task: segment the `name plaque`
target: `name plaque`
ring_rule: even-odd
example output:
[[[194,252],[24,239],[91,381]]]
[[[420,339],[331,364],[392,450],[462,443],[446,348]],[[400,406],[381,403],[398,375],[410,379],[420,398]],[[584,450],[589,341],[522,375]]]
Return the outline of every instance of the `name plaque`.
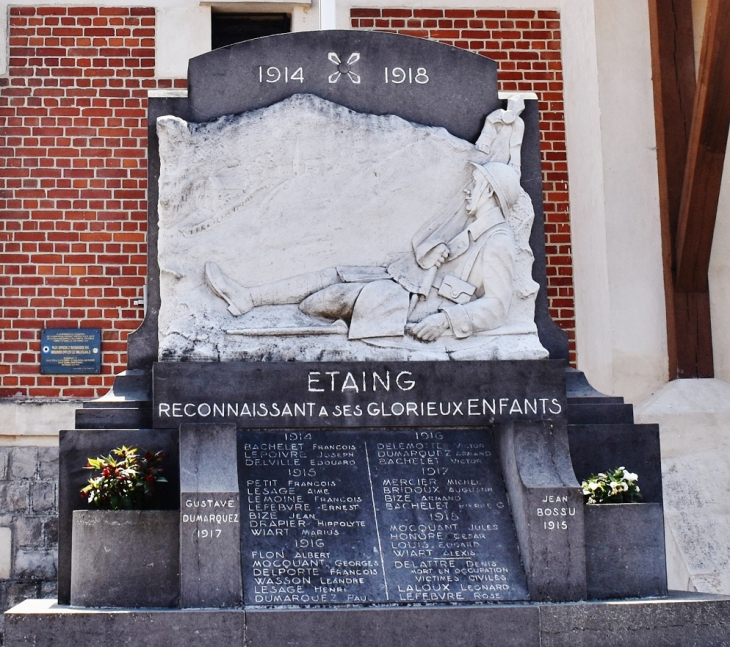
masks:
[[[41,374],[99,374],[101,370],[101,329],[43,329],[41,335],[41,343],[40,364]]]
[[[156,363],[153,368],[153,419],[155,428],[174,428],[184,422],[207,423],[231,422],[246,428],[328,427],[479,426],[508,421],[564,420],[566,409],[564,366],[563,361],[531,361],[465,362],[400,362],[314,363],[296,362]]]
[[[241,499],[241,543],[245,605],[313,605],[391,603],[450,603],[529,599],[514,528],[491,429],[434,429],[415,428],[386,430],[272,430],[239,431],[238,458]]]

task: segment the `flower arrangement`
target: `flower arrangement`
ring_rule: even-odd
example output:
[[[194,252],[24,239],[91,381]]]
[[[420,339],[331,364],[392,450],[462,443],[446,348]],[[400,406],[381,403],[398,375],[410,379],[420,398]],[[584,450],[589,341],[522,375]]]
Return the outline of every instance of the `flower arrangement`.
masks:
[[[638,475],[627,471],[625,467],[621,466],[589,477],[581,483],[585,504],[623,503],[636,503],[641,501],[642,497],[638,483]]]
[[[160,483],[167,483],[161,464],[165,456],[163,451],[140,453],[139,449],[124,446],[113,449],[107,457],[89,458],[85,469],[101,471],[99,475],[90,477],[86,486],[79,493],[90,504],[100,509],[111,510],[138,510],[146,508],[153,503]]]

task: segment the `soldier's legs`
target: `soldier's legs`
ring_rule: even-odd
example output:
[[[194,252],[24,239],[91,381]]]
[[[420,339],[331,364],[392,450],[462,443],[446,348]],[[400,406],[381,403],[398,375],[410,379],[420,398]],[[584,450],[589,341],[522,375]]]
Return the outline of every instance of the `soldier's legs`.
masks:
[[[335,268],[327,269],[295,276],[249,288],[254,306],[292,304],[298,304],[311,295],[325,288],[339,283],[340,279]]]
[[[211,290],[228,304],[228,310],[235,316],[239,316],[249,311],[255,306],[289,304],[298,304],[314,293],[341,282],[335,268],[330,268],[316,272],[308,273],[253,287],[245,287],[224,274],[214,262],[208,262],[205,267],[205,279]]]
[[[306,314],[333,319],[341,319],[350,320],[356,299],[366,283],[339,283],[324,288],[315,292],[302,301],[299,306],[300,310]]]

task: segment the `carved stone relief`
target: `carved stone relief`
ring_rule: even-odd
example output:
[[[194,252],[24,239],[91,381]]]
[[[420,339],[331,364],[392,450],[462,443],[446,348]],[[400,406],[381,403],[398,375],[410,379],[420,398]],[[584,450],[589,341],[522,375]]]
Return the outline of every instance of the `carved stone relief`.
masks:
[[[234,360],[239,359],[532,359],[546,357],[533,321],[537,284],[531,279],[532,255],[528,242],[533,216],[532,204],[519,183],[519,154],[524,126],[518,115],[524,105],[519,97],[489,116],[477,147],[440,129],[413,124],[396,117],[360,114],[310,95],[297,95],[271,107],[202,124],[189,124],[173,116],[158,119],[161,158],[159,262],[161,270],[160,359]]]

